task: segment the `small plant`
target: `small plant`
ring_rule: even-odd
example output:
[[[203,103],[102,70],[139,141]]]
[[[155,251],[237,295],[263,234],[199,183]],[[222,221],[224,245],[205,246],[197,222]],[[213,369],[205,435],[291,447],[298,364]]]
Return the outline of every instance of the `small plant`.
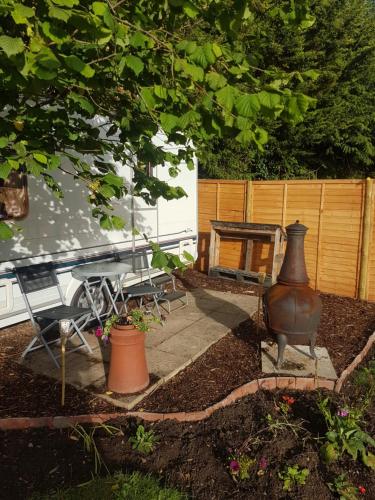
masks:
[[[121,473],[116,474],[114,483],[112,487],[113,500],[150,500],[154,499],[161,500],[187,500],[186,495],[174,489],[163,487],[156,479],[149,475],[144,475],[138,472],[134,472],[130,475],[125,475]]]
[[[309,474],[309,470],[306,468],[301,469],[297,464],[292,466],[286,466],[284,471],[278,473],[279,478],[283,480],[283,490],[287,491],[291,491],[292,488],[296,485],[304,485]]]
[[[152,430],[146,431],[143,425],[138,425],[135,436],[130,437],[129,440],[132,446],[132,449],[140,451],[141,453],[148,454],[152,452],[159,439]]]
[[[264,475],[265,472],[269,464],[268,460],[264,457],[261,457],[258,464],[258,470],[257,475],[260,476]]]
[[[238,455],[231,455],[229,458],[229,469],[232,476],[235,480],[237,477],[241,480],[244,480],[250,478],[250,469],[256,464],[256,460],[251,458],[245,454],[240,454]]]
[[[106,345],[109,341],[110,331],[113,325],[131,325],[135,328],[143,332],[150,331],[152,323],[161,323],[161,320],[157,317],[141,309],[134,309],[125,315],[113,315],[106,321],[103,329],[99,326],[97,328],[95,333],[97,337],[101,338]]]
[[[292,411],[292,406],[295,402],[295,400],[292,396],[283,395],[280,402],[278,403],[277,408],[285,418],[286,416],[287,418],[288,414]]]
[[[335,493],[339,496],[340,500],[358,500],[358,494],[363,495],[366,493],[366,489],[362,485],[356,486],[349,482],[346,478],[345,474],[341,474],[335,478],[333,482],[327,484],[330,490]]]
[[[326,440],[321,449],[321,455],[324,462],[329,463],[335,461],[346,452],[356,461],[359,455],[360,455],[364,464],[371,468],[375,468],[375,455],[366,449],[368,445],[375,447],[375,440],[360,428],[360,424],[362,417],[362,410],[356,409],[339,408],[336,412],[332,412],[329,405],[329,398],[319,401],[318,406],[323,415],[327,425]]]
[[[276,436],[278,432],[287,428],[289,429],[297,436],[299,431],[303,430],[302,421],[295,423],[290,422],[289,416],[292,411],[292,406],[295,402],[295,400],[292,396],[283,395],[280,401],[275,402],[275,406],[276,410],[280,413],[280,418],[274,418],[271,414],[267,414],[266,419],[269,430]]]
[[[368,367],[362,367],[356,371],[354,378],[354,383],[359,386],[362,386],[373,394],[375,390],[375,360],[371,360],[368,365]]]
[[[72,428],[69,438],[75,440],[83,440],[83,445],[84,451],[88,453],[93,455],[94,461],[94,472],[96,476],[99,472],[103,465],[108,472],[109,472],[107,467],[101,456],[96,444],[94,437],[95,433],[100,429],[104,430],[109,436],[117,435],[122,431],[117,427],[104,424],[100,424],[92,427],[88,433],[83,426],[78,424]]]

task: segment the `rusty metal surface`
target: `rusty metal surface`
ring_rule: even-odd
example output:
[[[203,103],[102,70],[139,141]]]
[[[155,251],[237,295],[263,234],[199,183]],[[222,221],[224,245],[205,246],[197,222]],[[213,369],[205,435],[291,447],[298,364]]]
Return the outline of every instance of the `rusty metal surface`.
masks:
[[[277,366],[282,366],[283,354],[286,344],[297,344],[310,343],[311,357],[315,356],[314,348],[317,330],[319,325],[322,306],[320,298],[308,285],[309,281],[306,270],[304,254],[304,239],[308,228],[298,222],[286,227],[287,235],[287,246],[284,260],[276,284],[267,290],[263,297],[264,316],[266,325],[269,331],[276,336],[279,348],[279,353]]]

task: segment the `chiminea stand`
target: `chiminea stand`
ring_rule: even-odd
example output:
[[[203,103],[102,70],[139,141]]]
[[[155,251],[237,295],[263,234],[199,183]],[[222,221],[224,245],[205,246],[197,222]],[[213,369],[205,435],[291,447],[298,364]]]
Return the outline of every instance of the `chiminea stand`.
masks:
[[[251,270],[254,241],[259,241],[267,243],[274,243],[271,278],[271,284],[275,283],[283,261],[284,255],[284,242],[286,238],[286,234],[282,226],[274,224],[247,223],[220,221],[211,221],[211,234],[209,256],[209,268],[208,272],[210,276],[232,278],[241,281],[249,281],[256,282],[258,278],[259,273]],[[246,248],[245,269],[237,269],[225,267],[219,265],[220,249],[220,240],[227,238],[247,241]]]

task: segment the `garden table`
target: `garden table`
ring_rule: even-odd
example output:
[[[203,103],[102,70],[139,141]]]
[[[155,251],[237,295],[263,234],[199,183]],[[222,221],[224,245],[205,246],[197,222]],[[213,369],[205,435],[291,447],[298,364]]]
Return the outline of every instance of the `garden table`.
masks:
[[[116,304],[118,297],[121,296],[122,301],[124,304],[123,288],[123,284],[126,274],[132,271],[132,265],[127,263],[117,262],[100,262],[98,263],[91,263],[78,266],[72,269],[72,276],[77,280],[82,281],[86,294],[94,315],[98,320],[100,324],[102,324],[101,317],[110,315],[113,310],[119,315],[119,311]],[[90,287],[94,284],[99,284],[99,294],[102,290],[106,290],[110,303],[110,308],[104,313],[100,314],[95,304]],[[109,279],[114,280],[115,284],[114,291],[111,291],[108,284]],[[88,280],[96,277],[97,281],[90,281]]]

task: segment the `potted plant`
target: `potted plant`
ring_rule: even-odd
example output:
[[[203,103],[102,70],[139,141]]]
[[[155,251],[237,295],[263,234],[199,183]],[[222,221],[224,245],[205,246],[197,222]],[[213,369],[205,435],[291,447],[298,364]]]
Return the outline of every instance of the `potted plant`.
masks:
[[[149,382],[149,376],[145,352],[145,332],[149,331],[152,323],[161,322],[158,318],[140,309],[134,309],[124,315],[113,315],[106,322],[103,330],[99,327],[96,334],[106,343],[110,342],[111,346],[111,350],[108,383],[108,390],[119,393],[128,394],[139,392],[148,386]]]

